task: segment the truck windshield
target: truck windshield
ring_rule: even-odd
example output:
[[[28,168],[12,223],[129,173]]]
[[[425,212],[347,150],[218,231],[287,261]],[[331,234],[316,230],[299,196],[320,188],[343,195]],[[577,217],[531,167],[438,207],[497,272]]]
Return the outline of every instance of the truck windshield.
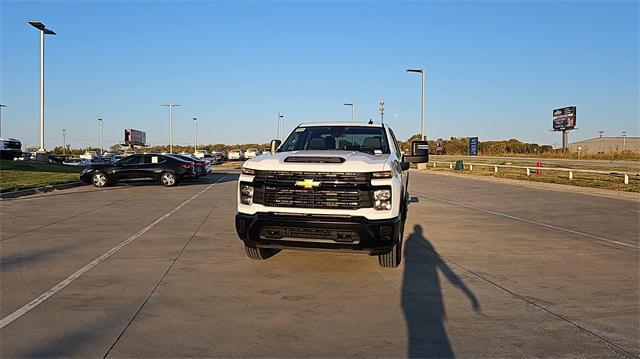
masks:
[[[372,154],[389,154],[389,148],[385,132],[382,127],[346,126],[314,126],[312,127],[299,127],[294,130],[279,149],[280,152],[296,151],[301,150],[339,150],[364,152]]]

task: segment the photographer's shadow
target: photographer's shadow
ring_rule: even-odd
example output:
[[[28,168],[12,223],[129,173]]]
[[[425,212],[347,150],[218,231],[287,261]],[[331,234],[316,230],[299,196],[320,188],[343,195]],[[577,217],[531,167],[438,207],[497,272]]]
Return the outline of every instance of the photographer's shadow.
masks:
[[[444,325],[445,313],[442,290],[437,271],[441,271],[448,281],[463,292],[470,302],[471,307],[476,311],[480,310],[479,302],[473,293],[464,283],[439,256],[432,244],[424,237],[421,225],[416,225],[404,245],[405,269],[402,290],[402,306],[407,323],[408,335],[408,358],[450,358],[454,356]]]

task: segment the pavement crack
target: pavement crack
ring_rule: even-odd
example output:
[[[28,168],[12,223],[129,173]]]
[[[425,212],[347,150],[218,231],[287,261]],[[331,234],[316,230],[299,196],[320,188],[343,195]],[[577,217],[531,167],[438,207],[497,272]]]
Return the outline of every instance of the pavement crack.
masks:
[[[494,286],[518,299],[547,313],[573,326],[593,339],[602,342],[616,352],[621,352],[628,357],[639,358],[639,357],[616,344],[606,338],[560,314],[553,311],[540,304],[539,304],[528,296],[517,293],[478,273],[442,256],[420,242],[412,239],[408,239],[424,248],[433,255],[438,257],[442,260],[450,263],[470,274]]]
[[[205,217],[198,225],[195,230],[178,253],[173,259],[170,264],[160,278],[146,297],[143,302],[134,314],[104,355],[103,358],[107,358],[128,329],[138,316],[142,310],[159,287],[160,285],[189,245],[199,232],[201,228],[213,212],[213,211],[219,204],[221,197],[218,197],[214,205],[210,209]]]
[[[66,217],[60,219],[28,230],[19,233],[0,239],[0,243],[1,242],[20,236],[24,234],[36,231],[46,227],[60,223],[64,221],[78,217],[93,212],[97,210],[106,208],[115,204],[123,202],[129,199],[124,199],[126,200],[117,201],[109,203],[103,206],[99,206],[86,211],[82,211],[76,214]]]

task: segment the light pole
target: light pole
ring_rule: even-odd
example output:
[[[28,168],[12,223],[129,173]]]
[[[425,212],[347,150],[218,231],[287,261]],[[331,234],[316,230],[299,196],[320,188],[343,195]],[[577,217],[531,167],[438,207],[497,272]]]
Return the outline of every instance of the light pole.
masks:
[[[384,123],[384,102],[382,99],[379,104],[379,108],[381,119],[381,123]]]
[[[39,21],[28,21],[28,23],[40,31],[40,139],[39,152],[45,152],[44,143],[44,77],[44,35],[57,35],[53,30],[47,29],[45,25]]]
[[[623,152],[626,151],[626,131],[622,131],[623,143]]]
[[[422,88],[421,93],[421,113],[420,132],[421,138],[422,140],[426,140],[424,124],[424,105],[425,83],[425,72],[424,68],[410,68],[405,71],[409,72],[413,72],[420,73],[421,75],[421,84]]]
[[[102,156],[104,155],[103,136],[103,120],[102,118],[98,118],[99,126],[99,139],[101,152],[100,155]]]
[[[356,121],[355,120],[355,105],[352,103],[344,103],[345,106],[351,106],[352,114],[352,122]]]
[[[194,156],[197,150],[197,118],[195,117],[192,118],[194,125]]]
[[[2,126],[1,117],[2,109],[3,107],[7,107],[7,105],[1,104],[0,105],[0,139],[2,136]]]
[[[178,104],[168,103],[170,104],[163,104],[162,106],[168,107],[169,111],[169,135],[170,149],[170,153],[173,153],[173,149],[172,132],[172,113],[173,107],[181,106]]]
[[[61,128],[63,140],[63,156],[67,155],[66,154],[66,131],[64,128],[62,130]]]
[[[605,131],[601,130],[599,131],[598,131],[600,139],[600,152],[604,153],[603,148],[603,138],[604,132]]]
[[[277,136],[276,136],[278,140],[282,140],[282,133],[284,117],[285,116],[278,112],[277,119],[278,128],[277,129]]]

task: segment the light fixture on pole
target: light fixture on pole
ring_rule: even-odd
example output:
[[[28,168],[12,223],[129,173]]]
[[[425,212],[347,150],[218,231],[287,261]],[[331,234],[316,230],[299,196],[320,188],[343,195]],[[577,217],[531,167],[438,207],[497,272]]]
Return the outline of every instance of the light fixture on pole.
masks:
[[[2,136],[2,123],[1,119],[2,115],[2,108],[7,107],[7,105],[1,104],[0,105],[0,139]]]
[[[63,143],[63,156],[66,155],[66,131],[63,127],[63,129],[61,129],[62,133]]]
[[[355,120],[355,105],[352,103],[344,103],[345,106],[351,106],[352,114],[352,122],[356,121]]]
[[[283,124],[284,115],[283,115],[279,112],[278,111],[277,121],[278,125],[277,132],[277,139],[282,140]]]
[[[192,118],[194,125],[194,156],[197,149],[197,118],[195,117]]]
[[[172,130],[172,113],[173,107],[181,106],[178,104],[168,103],[170,104],[163,104],[162,106],[168,107],[169,111],[169,131],[170,153],[173,153],[173,149]]]
[[[45,152],[44,143],[44,78],[44,35],[57,35],[53,30],[47,29],[45,25],[39,21],[28,21],[28,23],[40,31],[40,137],[39,152]]]
[[[424,106],[425,84],[425,72],[424,68],[410,68],[405,71],[410,72],[420,73],[421,75],[421,87],[422,85],[421,94],[421,114],[420,131],[420,135],[422,140],[426,140],[425,130],[424,117]]]
[[[600,139],[600,152],[604,152],[603,149],[603,138],[604,132],[605,131],[601,130],[599,131],[598,131]]]
[[[101,152],[100,155],[102,156],[104,155],[103,136],[103,120],[102,118],[98,118],[99,126],[99,139]]]

